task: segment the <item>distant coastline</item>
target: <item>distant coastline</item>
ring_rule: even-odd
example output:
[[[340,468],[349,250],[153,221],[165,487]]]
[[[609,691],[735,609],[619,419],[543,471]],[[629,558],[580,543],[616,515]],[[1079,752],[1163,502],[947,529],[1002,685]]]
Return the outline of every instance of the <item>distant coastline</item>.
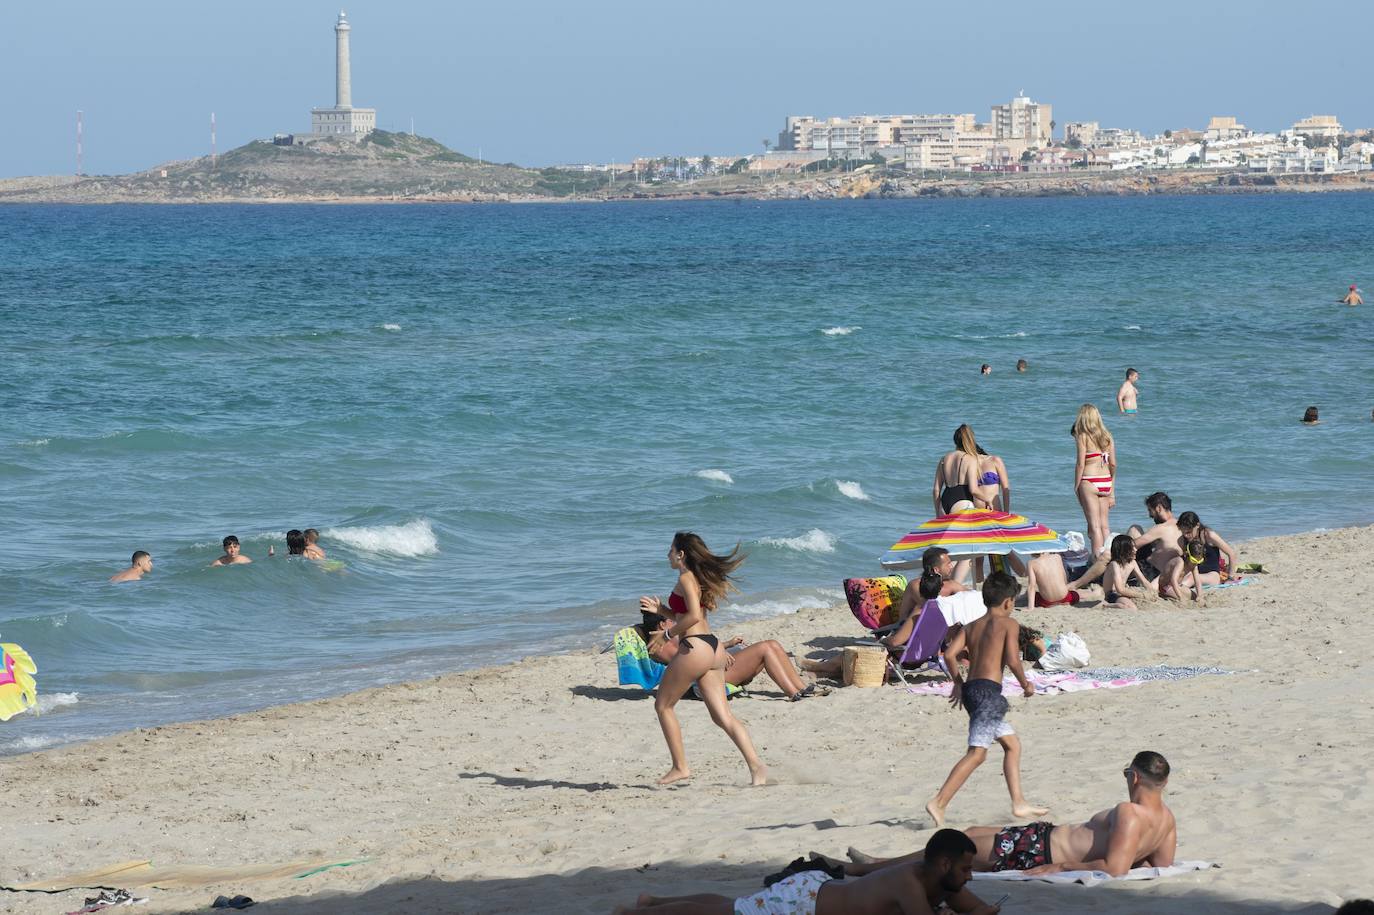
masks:
[[[1040,174],[982,172],[916,176],[902,169],[865,167],[852,172],[822,172],[782,175],[723,174],[685,183],[638,183],[566,168],[533,168],[485,162],[460,154],[424,137],[376,131],[361,140],[318,141],[308,147],[282,146],[259,140],[219,156],[172,162],[141,172],[112,176],[59,176],[0,179],[0,204],[58,204],[483,203],[713,199],[810,199],[1198,195],[1374,190],[1374,171],[1282,174],[1219,169],[1098,171],[1080,170]]]

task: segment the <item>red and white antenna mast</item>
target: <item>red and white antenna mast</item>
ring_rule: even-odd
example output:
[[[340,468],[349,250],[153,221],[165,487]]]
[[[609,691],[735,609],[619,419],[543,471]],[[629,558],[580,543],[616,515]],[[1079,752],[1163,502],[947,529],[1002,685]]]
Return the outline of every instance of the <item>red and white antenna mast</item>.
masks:
[[[83,110],[78,110],[76,114],[76,175],[80,177],[83,173]]]

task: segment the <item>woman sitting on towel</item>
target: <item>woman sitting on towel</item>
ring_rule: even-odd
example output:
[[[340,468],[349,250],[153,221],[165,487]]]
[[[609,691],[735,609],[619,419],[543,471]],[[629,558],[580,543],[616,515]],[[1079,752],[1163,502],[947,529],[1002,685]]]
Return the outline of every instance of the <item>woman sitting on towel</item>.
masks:
[[[1196,513],[1189,511],[1179,515],[1177,521],[1180,533],[1179,546],[1180,558],[1173,560],[1166,574],[1169,579],[1168,585],[1181,600],[1189,590],[1194,600],[1201,600],[1203,586],[1222,584],[1232,577],[1239,564],[1237,552],[1217,533],[1204,525]],[[1184,587],[1185,580],[1191,585],[1191,589]],[[1221,561],[1224,553],[1226,562]]]
[[[666,606],[655,596],[640,597],[641,610],[663,615],[674,621],[670,627],[654,632],[647,647],[651,655],[658,653],[669,638],[679,638],[679,651],[665,670],[656,695],[655,710],[671,755],[672,767],[658,782],[663,785],[690,777],[680,725],[674,712],[677,703],[695,681],[714,723],[725,731],[741,752],[750,771],[753,786],[766,784],[766,768],[759,759],[745,725],[734,717],[727,704],[723,671],[726,665],[725,653],[705,618],[732,586],[731,575],[743,561],[738,548],[724,556],[711,553],[699,536],[689,532],[677,532],[668,551],[669,566],[680,574]]]
[[[722,646],[726,650],[724,678],[727,685],[744,687],[762,673],[766,673],[791,701],[797,701],[817,694],[816,684],[804,685],[783,646],[777,640],[765,640],[731,651],[745,642],[741,636],[725,641]],[[650,655],[655,660],[668,665],[678,653],[679,645],[675,638],[662,643],[658,651]],[[813,666],[812,670],[823,670],[832,674],[838,672],[839,663],[827,664],[822,662]]]

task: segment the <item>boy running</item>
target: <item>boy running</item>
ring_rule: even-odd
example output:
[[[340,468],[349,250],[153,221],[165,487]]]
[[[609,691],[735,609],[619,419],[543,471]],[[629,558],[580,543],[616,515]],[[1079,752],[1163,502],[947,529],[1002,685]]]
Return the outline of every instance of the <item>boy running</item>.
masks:
[[[1016,580],[1004,572],[994,572],[983,584],[983,601],[989,613],[964,627],[951,639],[944,652],[944,660],[953,680],[951,705],[965,708],[970,718],[967,753],[955,765],[937,794],[925,807],[937,827],[944,827],[947,804],[986,757],[989,746],[995,739],[1004,749],[1003,771],[1012,802],[1013,815],[1021,819],[1046,814],[1049,809],[1032,806],[1022,795],[1020,780],[1020,742],[1005,718],[1010,706],[1002,693],[1002,671],[1009,668],[1028,698],[1035,695],[1022,667],[1018,623],[1011,617],[1014,601],[1020,589]],[[969,654],[967,682],[960,672],[958,658],[966,646]]]

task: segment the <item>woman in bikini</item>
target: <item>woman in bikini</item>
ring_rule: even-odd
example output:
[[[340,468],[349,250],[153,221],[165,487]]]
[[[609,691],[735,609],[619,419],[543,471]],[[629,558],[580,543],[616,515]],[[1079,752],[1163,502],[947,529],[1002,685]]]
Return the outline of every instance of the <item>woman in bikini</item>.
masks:
[[[1108,511],[1115,503],[1116,458],[1112,436],[1104,425],[1098,408],[1090,403],[1080,407],[1071,431],[1077,450],[1074,484],[1076,493],[1083,510],[1090,538],[1092,556],[1096,557],[1104,549],[1109,531]]]
[[[650,655],[656,654],[668,638],[679,638],[678,653],[668,665],[659,684],[654,706],[669,749],[673,768],[657,782],[667,784],[690,777],[681,731],[674,706],[695,682],[714,723],[725,731],[741,752],[750,771],[753,786],[766,784],[767,770],[757,756],[747,729],[731,712],[727,704],[724,679],[725,655],[717,637],[711,633],[705,616],[732,587],[731,575],[743,560],[738,547],[725,557],[711,553],[698,535],[688,532],[677,532],[667,553],[670,566],[680,574],[666,606],[656,597],[640,597],[641,610],[664,615],[673,621],[672,625],[655,633],[647,646]]]
[[[1180,537],[1178,544],[1180,558],[1175,560],[1167,570],[1168,586],[1179,599],[1191,596],[1194,601],[1202,601],[1203,585],[1216,585],[1224,583],[1234,576],[1240,560],[1235,549],[1214,531],[1204,525],[1196,513],[1189,511],[1179,515],[1177,521]],[[1224,553],[1226,563],[1221,562]]]
[[[972,428],[965,424],[958,427],[954,434],[955,449],[945,454],[937,465],[932,491],[933,505],[937,515],[950,514],[958,503],[966,501],[979,508],[989,508],[997,496],[997,486],[1003,478],[995,466],[992,471],[999,474],[990,484],[983,482],[990,477],[981,466],[981,459],[987,457],[978,446]],[[1000,467],[1000,459],[993,458]]]

